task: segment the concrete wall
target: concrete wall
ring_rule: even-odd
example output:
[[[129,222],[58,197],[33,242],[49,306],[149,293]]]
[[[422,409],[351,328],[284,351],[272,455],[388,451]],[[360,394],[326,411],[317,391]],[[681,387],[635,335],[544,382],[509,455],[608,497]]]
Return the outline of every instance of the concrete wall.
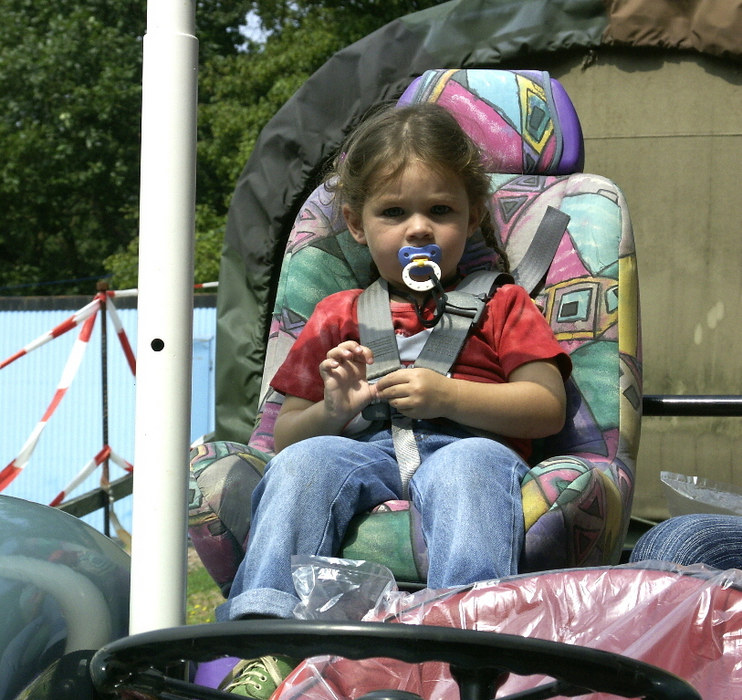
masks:
[[[601,51],[592,63],[575,57],[548,67],[572,97],[582,122],[586,144],[586,170],[612,178],[625,193],[632,213],[640,278],[644,359],[644,391],[648,394],[742,394],[742,238],[740,229],[742,220],[742,65],[688,54],[638,51]],[[668,513],[659,471],[697,475],[742,486],[742,418],[672,418],[644,417],[633,514],[656,520]]]

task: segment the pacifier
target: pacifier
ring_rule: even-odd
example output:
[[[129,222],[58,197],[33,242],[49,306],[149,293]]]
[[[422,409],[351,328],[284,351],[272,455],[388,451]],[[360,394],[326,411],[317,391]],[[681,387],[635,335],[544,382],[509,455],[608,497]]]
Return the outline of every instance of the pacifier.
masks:
[[[415,291],[423,292],[433,289],[439,281],[441,276],[441,271],[439,264],[443,253],[437,244],[430,244],[422,247],[408,246],[401,248],[398,254],[399,261],[403,268],[402,273],[402,279],[409,288]]]

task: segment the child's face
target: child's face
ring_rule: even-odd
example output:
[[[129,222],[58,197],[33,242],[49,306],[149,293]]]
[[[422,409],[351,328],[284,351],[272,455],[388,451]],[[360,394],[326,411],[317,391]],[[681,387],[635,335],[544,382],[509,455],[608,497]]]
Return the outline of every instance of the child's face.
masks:
[[[368,247],[381,276],[390,283],[403,287],[402,269],[397,256],[403,246],[422,246],[434,243],[442,249],[441,269],[442,280],[446,281],[454,278],[468,238],[474,233],[481,219],[481,212],[472,207],[461,177],[449,172],[442,172],[419,163],[411,163],[394,179],[377,183],[374,193],[368,197],[360,212],[354,212],[347,205],[342,208],[349,229],[355,240]]]

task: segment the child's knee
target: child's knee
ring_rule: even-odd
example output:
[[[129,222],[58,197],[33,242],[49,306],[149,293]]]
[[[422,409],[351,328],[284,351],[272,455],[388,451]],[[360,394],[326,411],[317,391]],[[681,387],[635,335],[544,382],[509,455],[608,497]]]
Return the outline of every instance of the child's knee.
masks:
[[[444,452],[437,453],[424,475],[424,482],[417,485],[425,491],[432,489],[437,493],[457,494],[461,489],[489,489],[494,487],[501,488],[514,479],[519,481],[528,470],[527,466],[511,448],[498,442],[485,438],[474,437],[460,440]]]
[[[489,469],[498,469],[504,465],[508,470],[512,464],[520,461],[519,457],[507,446],[497,441],[481,437],[474,437],[461,440],[455,444],[455,454],[451,456],[457,472],[460,474],[468,472],[477,473]]]
[[[285,448],[268,463],[265,474],[272,479],[289,481],[295,479],[304,484],[310,484],[329,479],[331,481],[336,478],[333,474],[339,467],[340,457],[344,448],[343,442],[345,438],[334,436],[317,436],[295,443]]]

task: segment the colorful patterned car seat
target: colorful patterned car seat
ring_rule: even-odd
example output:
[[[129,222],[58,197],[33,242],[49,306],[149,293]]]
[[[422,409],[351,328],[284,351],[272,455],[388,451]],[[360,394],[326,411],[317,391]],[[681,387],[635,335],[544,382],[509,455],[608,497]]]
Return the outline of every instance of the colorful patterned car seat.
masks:
[[[532,468],[521,486],[527,534],[520,570],[531,571],[618,563],[628,525],[634,485],[634,467],[638,444],[641,401],[641,371],[637,279],[632,229],[624,197],[616,185],[602,177],[582,173],[583,141],[578,117],[562,86],[543,71],[469,70],[430,70],[410,84],[399,103],[436,101],[450,109],[479,146],[496,158],[491,209],[500,241],[515,270],[526,255],[548,206],[559,210],[571,217],[543,280],[533,294],[562,346],[571,354],[574,370],[568,384],[568,419],[560,434],[538,442]],[[249,495],[273,449],[272,428],[283,398],[267,385],[318,301],[337,290],[367,286],[370,263],[367,249],[353,242],[328,192],[321,186],[312,193],[299,212],[286,247],[267,348],[258,421],[248,446],[229,442],[208,443],[193,450],[190,535],[205,565],[225,593],[241,560],[249,531]],[[416,513],[408,502],[393,501],[355,519],[340,557],[378,561],[389,567],[399,581],[424,583],[427,567],[425,546]],[[464,254],[464,264],[473,270],[493,264],[494,254],[475,236]]]

